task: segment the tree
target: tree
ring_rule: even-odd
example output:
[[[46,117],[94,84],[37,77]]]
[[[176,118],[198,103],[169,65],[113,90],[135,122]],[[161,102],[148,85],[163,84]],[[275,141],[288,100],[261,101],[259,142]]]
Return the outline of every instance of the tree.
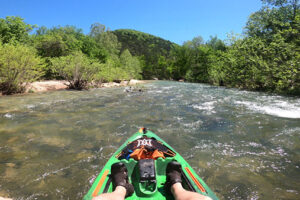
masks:
[[[1,18],[0,21],[0,41],[2,41],[2,43],[8,43],[14,41],[20,42],[23,43],[28,43],[30,39],[29,36],[29,32],[33,30],[34,27],[35,29],[35,25],[31,25],[24,22],[22,18],[13,16],[7,16],[5,19]]]
[[[204,41],[202,37],[200,36],[196,36],[198,37],[194,37],[191,41],[187,41],[183,43],[183,46],[185,46],[189,48],[195,49],[204,44]]]
[[[44,66],[42,61],[40,57],[36,56],[36,52],[34,48],[26,46],[22,44],[12,44],[8,43],[3,45],[0,42],[0,89],[3,94],[7,94],[20,93],[25,91],[25,87],[27,83],[37,80],[43,74],[42,70]]]
[[[190,61],[189,60],[190,66],[185,76],[185,79],[191,82],[197,82],[208,83],[209,81],[209,75],[208,73],[210,65],[209,55],[211,54],[211,49],[206,46],[199,46],[199,47],[191,52]]]
[[[123,80],[128,78],[128,75],[127,75],[125,70],[120,67],[120,61],[118,57],[114,58],[109,57],[106,62],[101,64],[101,68],[99,72],[97,73],[96,78],[97,81],[103,83],[101,82],[105,82],[118,81]]]
[[[121,43],[119,43],[117,36],[113,34],[113,32],[108,31],[110,32],[105,32],[101,34],[98,41],[100,46],[101,47],[102,47],[107,51],[109,56],[119,56],[121,45]]]
[[[228,48],[227,52],[221,54],[222,57],[214,60],[213,66],[210,70],[211,79],[216,82],[216,81],[221,80],[227,86],[253,90],[274,91],[278,93],[299,94],[300,83],[299,78],[299,74],[300,70],[299,65],[300,61],[298,52],[294,51],[295,45],[291,43],[287,43],[280,34],[274,35],[271,43],[267,43],[266,39],[259,37],[250,37],[238,40],[236,43]],[[221,70],[218,66],[222,66]],[[221,74],[220,77],[217,73]]]
[[[257,12],[253,13],[250,17],[246,25],[245,29],[247,34],[251,37],[263,37],[269,41],[272,41],[272,35],[278,34],[282,34],[286,41],[292,41],[299,38],[299,19],[300,15],[299,4],[299,0],[262,0],[265,6]]]
[[[210,40],[205,44],[215,50],[219,50],[224,51],[226,50],[226,46],[222,40],[218,39],[218,37],[216,36],[214,37],[210,36]]]
[[[97,22],[93,24],[92,24],[90,28],[90,31],[89,36],[94,37],[92,38],[96,38],[98,37],[103,33],[107,30],[106,29],[105,25],[101,24]]]
[[[92,58],[96,59],[100,62],[105,62],[108,56],[108,54],[103,47],[101,47],[99,43],[97,43],[95,39],[87,35],[83,38],[82,39],[82,46],[81,51],[89,57]]]
[[[77,28],[73,26],[66,26],[64,27],[54,27],[51,29],[47,29],[44,27],[38,30],[34,39],[35,39],[35,45],[37,49],[39,54],[43,57],[54,57],[65,56],[71,54],[72,52],[79,51],[82,49],[85,36],[82,32],[82,30]]]
[[[138,58],[132,56],[130,52],[126,48],[125,52],[124,50],[120,56],[120,61],[121,67],[126,73],[126,77],[123,78],[127,79],[131,79],[136,78],[138,79],[141,78],[141,65],[138,59]]]
[[[91,26],[89,35],[93,38],[94,38],[101,48],[105,49],[108,52],[107,55],[112,56],[119,56],[120,51],[121,47],[121,43],[119,42],[117,37],[113,32],[108,29],[103,25],[99,23],[95,23],[91,25]]]
[[[227,51],[213,51],[209,56],[209,60],[211,61],[210,65],[208,69],[209,81],[211,84],[220,86],[224,86],[225,74],[225,69],[226,65],[225,60],[229,57]]]
[[[36,38],[35,41],[36,45],[35,45],[39,55],[43,57],[48,57],[52,58],[53,57],[57,57],[64,56],[68,54],[66,48],[67,50],[67,46],[60,35],[46,34]]]
[[[192,51],[191,49],[185,46],[176,46],[171,52],[171,62],[169,69],[171,76],[173,79],[178,80],[185,78],[185,76],[187,72],[191,65],[191,61]]]
[[[257,12],[251,15],[247,23],[246,32],[249,37],[242,42],[240,47],[236,46],[236,47],[241,49],[236,53],[245,58],[242,65],[245,68],[240,70],[249,77],[245,79],[250,82],[245,81],[244,87],[252,89],[266,89],[282,93],[299,93],[299,75],[300,71],[299,64],[300,38],[299,40],[300,30],[300,23],[299,0],[263,0],[265,6]],[[253,62],[250,67],[249,60]],[[252,80],[250,79],[250,74],[252,74]],[[252,55],[249,51],[254,53]]]
[[[47,34],[48,30],[47,27],[43,26],[42,26],[38,28],[35,33],[37,35],[43,35]]]

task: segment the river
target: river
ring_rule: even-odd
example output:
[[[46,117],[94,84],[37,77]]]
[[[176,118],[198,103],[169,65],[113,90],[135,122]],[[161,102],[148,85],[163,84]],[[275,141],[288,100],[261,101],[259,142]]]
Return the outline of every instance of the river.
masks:
[[[9,196],[15,199],[81,199],[87,191],[104,164],[124,141],[141,127],[146,127],[156,133],[179,152],[221,199],[300,199],[300,98],[288,97],[257,92],[251,92],[199,84],[159,81],[145,84],[142,92],[126,93],[123,88],[103,88],[86,91],[58,91],[25,95],[0,97],[0,196]]]

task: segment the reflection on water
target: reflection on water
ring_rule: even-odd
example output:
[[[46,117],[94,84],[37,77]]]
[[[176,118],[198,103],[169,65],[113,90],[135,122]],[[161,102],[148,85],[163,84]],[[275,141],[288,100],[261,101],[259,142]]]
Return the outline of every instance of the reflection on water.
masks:
[[[145,85],[147,91],[140,93],[124,93],[123,88],[103,89],[96,89],[88,91],[62,91],[0,98],[0,196],[8,196],[19,199],[81,199],[107,160],[126,139],[140,127],[146,126],[163,138],[185,158],[221,199],[299,199],[300,187],[300,98],[274,96],[263,93],[241,91],[198,84],[159,81]]]

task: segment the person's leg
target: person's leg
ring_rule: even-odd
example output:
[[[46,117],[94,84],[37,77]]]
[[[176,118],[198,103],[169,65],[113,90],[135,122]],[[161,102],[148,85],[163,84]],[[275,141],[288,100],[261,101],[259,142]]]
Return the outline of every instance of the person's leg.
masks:
[[[130,182],[129,184],[128,176],[128,172],[126,167],[124,163],[119,162],[112,165],[111,170],[111,174],[114,191],[110,193],[106,193],[102,194],[92,199],[95,200],[123,200],[126,198],[124,197],[130,196],[133,194],[134,190],[133,186]]]
[[[182,186],[181,171],[181,164],[175,161],[171,161],[173,162],[168,163],[166,170],[167,179],[166,182],[166,187],[165,189],[173,194],[174,198],[177,200],[211,200],[211,198],[198,193],[185,190]]]
[[[126,195],[126,188],[122,186],[117,186],[115,190],[111,193],[107,193],[101,194],[98,196],[93,198],[93,200],[124,200]]]
[[[211,200],[211,198],[200,194],[195,192],[188,191],[183,188],[181,183],[178,182],[178,183],[173,184],[171,187],[171,191],[173,195],[176,200]]]

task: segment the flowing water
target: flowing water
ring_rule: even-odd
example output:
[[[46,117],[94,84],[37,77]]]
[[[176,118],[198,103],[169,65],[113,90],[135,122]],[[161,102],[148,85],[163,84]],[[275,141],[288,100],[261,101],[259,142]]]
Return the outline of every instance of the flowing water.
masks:
[[[155,132],[178,151],[221,199],[300,199],[300,98],[286,97],[256,92],[250,92],[198,84],[158,81],[144,85],[144,92],[127,93],[121,88],[94,89],[89,91],[60,91],[8,97],[0,97],[0,196],[9,196],[15,199],[81,199],[107,160],[127,138],[143,126]]]

